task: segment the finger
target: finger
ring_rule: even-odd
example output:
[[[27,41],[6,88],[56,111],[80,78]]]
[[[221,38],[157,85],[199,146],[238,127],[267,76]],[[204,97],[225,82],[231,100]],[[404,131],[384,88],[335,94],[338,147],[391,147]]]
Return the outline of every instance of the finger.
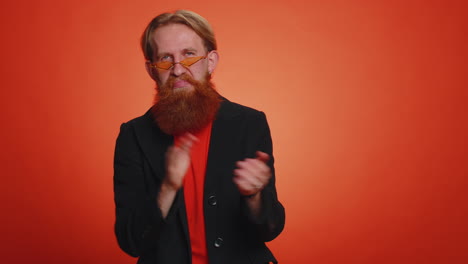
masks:
[[[256,170],[256,169],[265,167],[266,166],[265,163],[257,159],[251,159],[249,158],[241,161],[239,161],[235,164],[239,167],[242,167],[248,169]]]
[[[262,179],[255,177],[251,177],[251,175],[246,175],[241,171],[242,172],[238,172],[238,175],[234,178],[236,179],[240,182],[242,182],[244,187],[247,188],[254,189],[258,189],[262,187],[263,187],[264,183],[262,180]]]
[[[190,133],[186,133],[181,136],[179,141],[182,143],[193,142],[191,143],[198,141],[198,138],[192,134]]]
[[[234,177],[233,180],[235,184],[236,184],[239,191],[242,195],[249,195],[254,194],[261,190],[261,188],[262,190],[264,185],[260,182],[256,181],[252,181],[237,177]]]
[[[235,169],[234,172],[234,174],[237,178],[244,179],[250,178],[252,174],[250,171],[243,169]]]
[[[238,168],[233,171],[234,174],[237,179],[241,181],[246,182],[247,186],[244,188],[254,188],[258,189],[263,187],[268,182],[269,178],[269,174],[265,173],[257,173],[259,172],[252,173],[252,172],[245,169],[242,169]]]
[[[256,151],[256,159],[261,161],[265,163],[270,159],[270,157],[267,153],[260,151]]]
[[[256,175],[263,178],[268,177],[268,176],[270,172],[270,168],[263,162],[256,159],[245,159],[247,160],[237,162],[236,166],[237,165],[239,169],[245,170],[251,174]]]
[[[178,142],[177,146],[185,151],[190,151],[190,150],[194,143],[198,141],[198,138],[193,135],[194,134],[189,133],[185,133],[180,139]]]
[[[241,194],[242,195],[250,195],[251,193],[244,187],[245,185],[245,181],[236,177],[234,177],[233,180],[234,184],[238,187],[237,188]]]
[[[189,140],[192,142],[197,142],[198,140],[198,138],[194,135],[191,133],[186,132],[184,136]]]
[[[236,174],[240,177],[244,178],[245,177],[257,177],[254,175],[257,175],[261,173],[256,166],[247,161],[241,161],[237,163],[238,166],[236,170],[235,169],[235,174]]]

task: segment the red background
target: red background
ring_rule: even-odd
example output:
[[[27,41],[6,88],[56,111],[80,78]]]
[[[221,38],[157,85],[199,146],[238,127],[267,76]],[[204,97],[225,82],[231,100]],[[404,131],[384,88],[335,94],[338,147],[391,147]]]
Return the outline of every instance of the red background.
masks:
[[[208,0],[190,1],[99,0],[87,1],[2,1],[0,21],[1,33],[1,149],[1,263],[136,263],[118,248],[113,232],[114,211],[112,183],[113,148],[120,124],[144,113],[151,103],[154,85],[146,73],[138,43],[141,32],[152,17],[161,12],[181,8],[191,9],[203,15],[213,24],[220,48],[221,60],[214,79],[219,91],[231,100],[263,110],[267,113],[275,146],[279,196],[288,211],[285,231],[269,245],[281,263],[468,263],[467,131],[467,5],[465,1],[231,1]]]

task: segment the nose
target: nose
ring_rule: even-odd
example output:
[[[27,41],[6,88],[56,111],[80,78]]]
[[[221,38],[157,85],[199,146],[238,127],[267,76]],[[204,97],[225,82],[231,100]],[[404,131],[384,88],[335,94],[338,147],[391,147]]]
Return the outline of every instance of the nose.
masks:
[[[183,66],[179,63],[175,63],[172,69],[173,76],[174,74],[176,77],[180,76],[185,73],[187,72],[187,68]]]

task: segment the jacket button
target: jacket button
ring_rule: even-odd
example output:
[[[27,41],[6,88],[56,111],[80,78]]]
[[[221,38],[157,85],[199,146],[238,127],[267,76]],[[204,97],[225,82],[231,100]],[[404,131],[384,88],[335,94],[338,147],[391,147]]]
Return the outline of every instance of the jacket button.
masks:
[[[217,201],[216,196],[213,195],[209,197],[208,200],[208,204],[212,206],[216,206],[217,205]]]
[[[214,246],[217,248],[221,247],[223,243],[223,239],[219,237],[216,239],[215,238]]]

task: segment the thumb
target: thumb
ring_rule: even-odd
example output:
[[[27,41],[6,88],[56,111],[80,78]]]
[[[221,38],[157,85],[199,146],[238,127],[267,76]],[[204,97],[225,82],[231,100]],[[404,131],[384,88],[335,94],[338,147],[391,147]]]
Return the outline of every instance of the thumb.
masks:
[[[257,151],[256,154],[256,159],[260,160],[261,161],[266,163],[270,158],[270,157],[267,153],[259,151]]]

